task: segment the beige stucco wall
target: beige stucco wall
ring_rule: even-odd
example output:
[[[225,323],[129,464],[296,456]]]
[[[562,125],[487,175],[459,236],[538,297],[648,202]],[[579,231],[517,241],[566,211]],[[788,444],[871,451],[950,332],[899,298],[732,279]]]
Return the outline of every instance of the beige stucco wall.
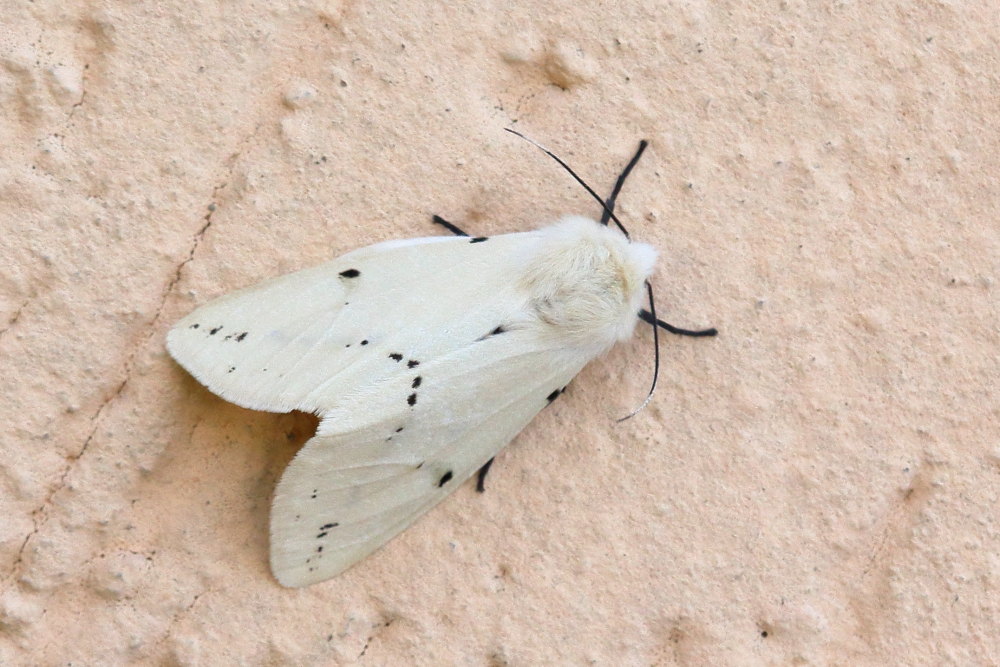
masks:
[[[619,3],[137,2],[70,1],[4,4],[0,40],[0,346],[3,438],[0,451],[0,664],[613,664],[658,665],[997,664],[1000,660],[1000,430],[998,426],[1000,230],[998,211],[998,22],[993,3],[630,2]],[[654,282],[663,317],[681,326],[719,326],[715,341],[664,337],[662,380],[653,404],[628,423],[614,422],[641,400],[652,368],[648,328],[591,366],[499,456],[485,496],[465,485],[400,538],[338,579],[296,592],[280,588],[267,569],[267,514],[274,481],[316,424],[311,417],[247,412],[211,395],[170,360],[162,342],[171,323],[212,297],[379,240],[435,234],[428,217],[437,212],[484,235],[523,230],[570,212],[598,215],[593,203],[551,161],[502,129],[513,124],[554,149],[604,192],[641,137],[652,143],[619,202],[632,233],[662,252]]]

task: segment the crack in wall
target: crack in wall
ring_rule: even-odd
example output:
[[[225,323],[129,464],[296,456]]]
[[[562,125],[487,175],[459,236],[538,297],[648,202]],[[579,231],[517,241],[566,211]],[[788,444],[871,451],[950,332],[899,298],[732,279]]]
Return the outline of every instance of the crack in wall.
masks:
[[[204,237],[212,223],[212,218],[217,209],[216,200],[220,192],[229,184],[237,160],[247,142],[256,131],[240,142],[239,149],[226,160],[226,171],[224,179],[213,187],[207,213],[202,217],[203,223],[193,236],[187,255],[177,266],[172,277],[161,294],[159,304],[150,322],[147,335],[130,350],[123,367],[123,378],[114,392],[104,399],[89,419],[93,427],[76,453],[66,457],[66,464],[55,483],[44,499],[30,514],[33,528],[24,539],[6,577],[8,580],[17,576],[23,565],[25,552],[33,537],[42,530],[50,518],[48,511],[55,496],[66,487],[68,478],[76,463],[87,451],[93,440],[104,412],[123,392],[132,376],[138,351],[144,349],[154,334],[167,300],[181,279],[183,270],[193,259]],[[9,330],[19,317],[25,302],[0,335]]]
[[[389,628],[396,619],[393,617],[389,617],[374,626],[371,633],[367,638],[363,648],[357,658],[359,660],[365,656],[373,641],[379,638],[387,628]]]
[[[81,94],[79,100],[72,105],[68,114],[64,125],[64,129],[70,124],[77,111],[85,102],[87,93],[87,76],[90,65],[89,63],[85,63],[82,71],[80,89],[81,87]]]
[[[15,311],[3,329],[0,329],[0,341],[2,341],[3,337],[11,330],[21,317],[23,311],[30,301],[31,300],[25,300]]]
[[[66,457],[67,464],[60,475],[58,481],[49,491],[40,505],[31,512],[30,517],[33,523],[33,528],[24,539],[18,551],[7,578],[15,576],[20,568],[25,551],[31,538],[41,531],[49,518],[46,512],[56,494],[66,486],[68,477],[74,466],[75,461],[79,460],[87,450],[92,442],[98,426],[98,422],[104,410],[123,390],[128,380],[127,376],[112,394],[105,399],[89,419],[93,427],[81,447],[77,452]]]
[[[211,589],[207,589],[195,594],[191,601],[182,609],[175,613],[167,624],[162,636],[154,643],[157,647],[169,640],[175,627],[195,606],[201,598],[211,592]]]

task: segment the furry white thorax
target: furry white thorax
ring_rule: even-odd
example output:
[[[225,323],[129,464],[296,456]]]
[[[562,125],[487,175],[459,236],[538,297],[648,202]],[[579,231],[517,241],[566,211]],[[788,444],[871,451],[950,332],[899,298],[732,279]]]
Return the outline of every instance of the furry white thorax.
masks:
[[[630,242],[620,231],[581,216],[568,216],[554,224],[539,230],[540,239],[533,253],[528,259],[520,284],[529,296],[529,304],[540,321],[551,326],[554,334],[570,344],[604,351],[618,341],[630,338],[645,294],[644,283],[653,271],[657,253],[651,245]]]

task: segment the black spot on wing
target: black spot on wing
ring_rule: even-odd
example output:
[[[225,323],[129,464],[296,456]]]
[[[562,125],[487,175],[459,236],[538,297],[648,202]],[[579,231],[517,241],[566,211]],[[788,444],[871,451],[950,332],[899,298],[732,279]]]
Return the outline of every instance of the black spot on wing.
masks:
[[[415,392],[409,395],[407,399],[407,403],[412,407],[416,404],[417,396]]]
[[[475,340],[480,341],[485,340],[486,338],[504,333],[507,331],[501,324],[488,333]]]
[[[413,368],[417,367],[420,363],[420,362],[415,360],[411,360],[407,362],[407,367],[412,369]]]
[[[551,403],[563,393],[565,392],[566,387],[562,387],[561,389],[557,389],[548,395],[547,398],[548,403]]]
[[[389,353],[389,358],[393,359],[394,361],[399,362],[403,359],[403,355],[402,355],[398,353],[391,353],[390,355]]]
[[[209,331],[209,335],[215,336],[214,335],[223,328],[221,325],[214,328]]]
[[[395,432],[397,433],[401,432],[404,428],[405,427],[401,426],[397,428]]]
[[[232,366],[228,368],[227,373],[231,373],[235,371],[236,370],[236,366]]]
[[[420,376],[416,376],[413,380],[411,386],[411,387],[415,389],[419,387],[420,386],[422,381],[422,377]]]
[[[477,237],[470,239],[470,243],[480,243],[488,240],[488,237]]]
[[[363,346],[368,345],[369,341],[367,339],[363,339],[360,344]]]
[[[248,333],[244,331],[239,334],[235,337],[236,342],[241,342],[247,337]]]
[[[438,483],[438,488],[442,487],[453,478],[453,471],[449,470],[443,474]]]
[[[320,530],[324,531],[334,527],[340,526],[338,522],[330,522],[320,527]]]
[[[196,323],[193,324],[188,327],[191,329],[198,329],[200,326],[200,324]]]
[[[351,268],[347,270],[340,272],[339,276],[346,278],[355,278],[359,276],[360,272],[356,269]]]

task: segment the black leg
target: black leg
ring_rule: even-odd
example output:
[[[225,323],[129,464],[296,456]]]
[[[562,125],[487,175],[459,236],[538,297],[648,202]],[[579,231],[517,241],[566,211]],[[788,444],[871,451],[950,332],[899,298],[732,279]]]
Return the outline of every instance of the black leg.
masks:
[[[687,330],[676,327],[664,321],[654,317],[649,311],[644,309],[639,311],[639,318],[652,325],[660,327],[673,334],[687,336],[696,337],[714,336],[719,333],[715,327],[703,330]]]
[[[442,226],[457,236],[470,236],[468,234],[455,225],[442,218],[441,216],[435,214],[431,217],[433,222]]]
[[[476,487],[476,492],[483,493],[485,490],[484,481],[494,461],[495,456],[488,461],[479,469]]]

